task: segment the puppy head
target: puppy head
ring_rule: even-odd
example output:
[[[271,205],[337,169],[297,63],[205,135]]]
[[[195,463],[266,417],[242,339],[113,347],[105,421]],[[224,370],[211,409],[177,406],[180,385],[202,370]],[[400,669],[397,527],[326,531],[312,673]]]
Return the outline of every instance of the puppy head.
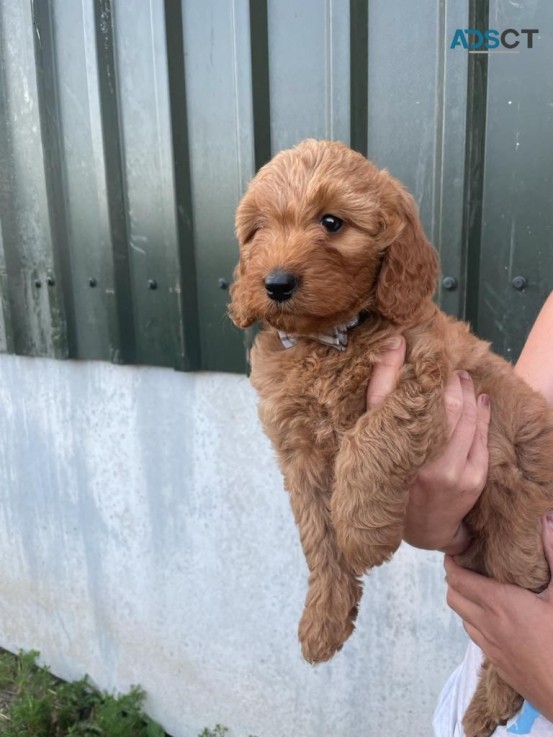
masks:
[[[348,320],[364,309],[378,313],[398,325],[413,316],[424,302],[432,297],[437,276],[437,255],[424,236],[413,199],[399,182],[341,143],[307,140],[294,148],[279,153],[257,173],[239,205],[236,216],[236,232],[240,248],[240,260],[236,268],[231,293],[230,315],[236,325],[244,328],[260,320],[286,332],[307,333],[325,330]]]

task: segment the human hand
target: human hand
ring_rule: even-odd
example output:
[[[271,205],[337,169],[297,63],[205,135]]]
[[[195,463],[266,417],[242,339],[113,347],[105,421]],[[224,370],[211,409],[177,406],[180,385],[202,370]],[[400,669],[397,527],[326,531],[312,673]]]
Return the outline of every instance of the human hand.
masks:
[[[462,619],[467,633],[486,655],[506,682],[532,704],[544,717],[553,722],[553,680],[551,676],[551,664],[553,660],[553,579],[542,594],[537,595],[513,585],[503,584],[460,567],[451,556],[446,556],[445,565],[448,590],[447,600],[449,605]],[[543,537],[544,551],[549,567],[553,571],[553,515],[551,512],[543,521]]]
[[[416,547],[439,550],[453,555],[463,553],[470,541],[470,536],[462,520],[477,501],[485,485],[488,471],[488,453],[487,442],[490,413],[489,397],[484,394],[476,398],[473,384],[468,372],[453,372],[446,383],[444,396],[449,432],[449,441],[443,453],[435,460],[423,467],[417,476],[410,492],[404,536],[405,541]]]
[[[470,542],[470,536],[462,520],[474,505],[485,485],[488,467],[487,435],[490,417],[489,397],[481,395],[476,399],[472,382],[467,372],[453,372],[445,387],[445,403],[448,421],[449,441],[441,456],[421,469],[410,491],[403,539],[415,547],[440,550],[452,554],[460,554]],[[370,410],[379,406],[394,389],[405,358],[405,340],[399,337],[382,356],[381,361],[375,365],[367,392],[367,405]]]

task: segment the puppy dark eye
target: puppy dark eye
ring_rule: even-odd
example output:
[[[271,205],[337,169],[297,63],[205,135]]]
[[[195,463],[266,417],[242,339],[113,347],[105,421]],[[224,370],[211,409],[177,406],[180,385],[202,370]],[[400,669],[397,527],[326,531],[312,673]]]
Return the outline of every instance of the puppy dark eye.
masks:
[[[259,230],[261,230],[263,226],[259,224],[256,224],[246,235],[243,242],[246,244],[250,242],[255,236]]]
[[[340,231],[345,221],[334,215],[330,214],[325,214],[321,217],[320,224],[330,233],[336,233]]]

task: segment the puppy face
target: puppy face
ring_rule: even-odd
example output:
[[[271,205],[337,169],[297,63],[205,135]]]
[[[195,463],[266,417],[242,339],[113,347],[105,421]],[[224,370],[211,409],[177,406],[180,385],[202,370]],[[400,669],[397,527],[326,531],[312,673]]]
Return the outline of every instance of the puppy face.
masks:
[[[401,309],[394,311],[405,298],[400,292],[409,286],[409,274],[425,284],[410,295],[410,303],[431,295],[436,275],[436,259],[422,232],[412,198],[386,171],[380,171],[362,156],[340,143],[307,140],[295,148],[280,153],[260,171],[252,181],[237,210],[236,231],[240,247],[240,257],[231,291],[230,315],[236,325],[243,328],[260,321],[287,332],[306,333],[327,329],[350,319],[363,309],[380,312],[391,320],[400,321]],[[407,263],[397,265],[395,277],[390,272],[391,261],[406,259]],[[401,244],[407,242],[408,254],[400,254]],[[390,290],[391,294],[382,295],[383,289]],[[425,277],[420,268],[431,273]],[[412,304],[403,311],[412,311]]]

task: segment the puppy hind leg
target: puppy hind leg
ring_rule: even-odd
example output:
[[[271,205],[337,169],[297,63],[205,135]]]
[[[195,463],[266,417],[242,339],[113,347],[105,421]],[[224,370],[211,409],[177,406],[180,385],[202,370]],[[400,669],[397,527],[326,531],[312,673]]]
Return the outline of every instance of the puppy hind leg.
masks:
[[[493,733],[497,726],[505,724],[520,708],[524,699],[501,678],[491,663],[486,659],[483,664],[480,677],[476,691],[463,719],[463,726],[466,737],[489,737]]]

